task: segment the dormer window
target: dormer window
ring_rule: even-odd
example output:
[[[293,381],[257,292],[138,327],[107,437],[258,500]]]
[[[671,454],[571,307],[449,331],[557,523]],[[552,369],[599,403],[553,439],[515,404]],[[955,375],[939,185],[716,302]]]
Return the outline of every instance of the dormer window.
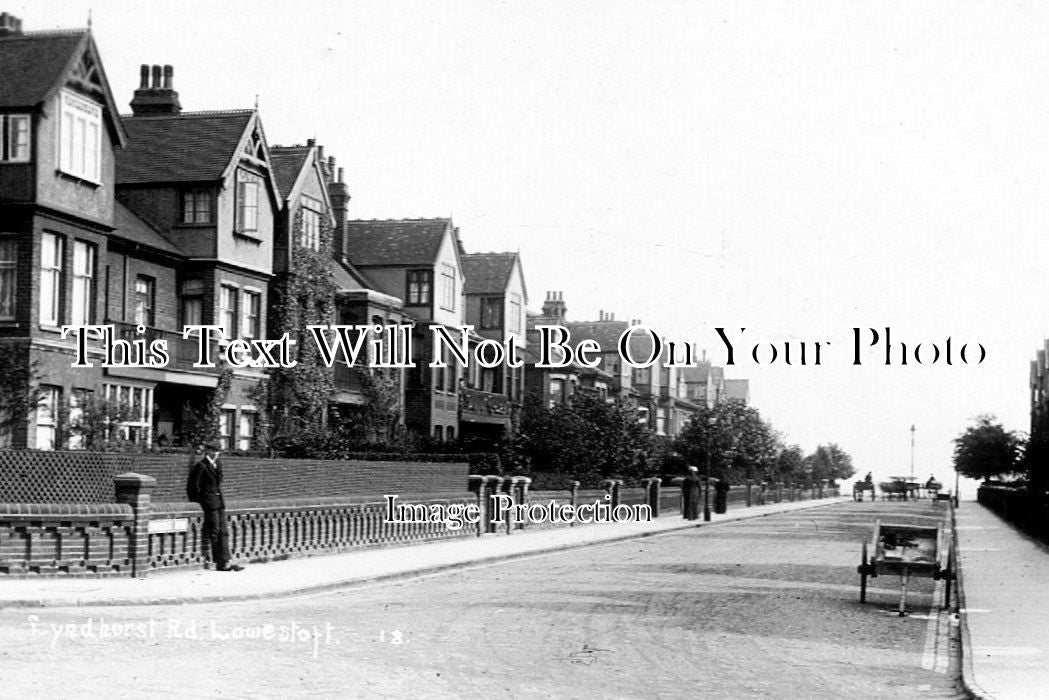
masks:
[[[59,145],[59,169],[69,175],[96,183],[100,182],[101,138],[101,108],[94,103],[68,92],[61,92],[61,125]]]
[[[245,171],[239,171],[238,175],[237,192],[238,205],[237,210],[237,230],[243,232],[256,232],[258,227],[259,192],[262,179],[255,175]]]
[[[0,115],[0,162],[28,162],[30,158],[30,117],[26,115]]]
[[[189,224],[210,224],[213,220],[212,198],[210,190],[198,189],[187,190],[182,193],[182,223]]]

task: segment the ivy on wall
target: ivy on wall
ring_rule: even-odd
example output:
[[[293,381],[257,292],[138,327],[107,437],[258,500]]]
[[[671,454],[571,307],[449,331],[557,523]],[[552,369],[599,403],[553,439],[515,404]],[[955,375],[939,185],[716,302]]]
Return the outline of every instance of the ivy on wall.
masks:
[[[266,441],[267,445],[257,444],[256,448],[278,447],[291,436],[326,425],[327,407],[334,389],[333,371],[322,364],[316,347],[307,334],[306,325],[331,323],[335,315],[335,286],[332,269],[334,262],[331,254],[333,233],[331,223],[322,217],[319,234],[319,251],[302,245],[303,215],[301,205],[296,212],[288,238],[290,253],[289,269],[273,285],[270,300],[270,337],[279,337],[287,332],[295,342],[292,354],[297,363],[295,367],[270,369],[268,381],[260,385],[260,400],[255,404],[265,408],[259,420],[266,427],[257,431],[259,442]]]

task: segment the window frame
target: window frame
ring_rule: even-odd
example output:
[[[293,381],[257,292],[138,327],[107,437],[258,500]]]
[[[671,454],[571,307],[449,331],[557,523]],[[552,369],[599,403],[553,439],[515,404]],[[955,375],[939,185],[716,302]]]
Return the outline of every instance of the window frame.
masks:
[[[421,268],[408,270],[406,276],[406,298],[405,305],[418,306],[424,306],[432,303],[433,295],[433,273],[432,269]]]
[[[57,327],[61,324],[62,316],[62,297],[64,274],[64,264],[65,238],[61,234],[45,231],[41,236],[40,277],[40,302],[39,307],[40,317],[39,321],[42,326]],[[45,260],[46,241],[53,240],[54,244],[51,249],[54,254],[49,262]],[[44,278],[51,279],[50,286],[45,287]],[[50,307],[45,312],[45,303]]]
[[[252,234],[258,233],[259,228],[260,194],[262,178],[253,172],[242,169],[238,170],[236,196],[237,194],[236,221],[236,229],[237,233]],[[251,197],[247,196],[250,191],[252,193]],[[249,223],[248,218],[249,212],[251,214]]]
[[[156,328],[156,278],[149,275],[137,274],[134,283],[134,290],[133,294],[135,302],[134,311],[136,324],[143,325],[148,328]],[[143,309],[149,312],[145,321],[141,318],[140,313]],[[145,283],[145,295],[143,295],[139,288],[139,283]],[[146,302],[145,306],[140,305],[144,298]]]
[[[320,236],[322,209],[322,202],[307,195],[301,195],[300,202],[301,224],[300,229],[299,246],[318,252],[321,246]]]
[[[61,90],[59,102],[59,126],[57,130],[58,146],[58,170],[63,173],[95,184],[101,184],[102,108],[90,100],[66,90]]]
[[[442,263],[441,274],[440,307],[444,310],[452,312],[456,311],[457,271],[455,267],[446,263]]]
[[[203,324],[204,312],[204,284],[203,280],[198,279],[184,280],[181,287],[181,292],[179,302],[179,312],[182,326]],[[187,310],[189,303],[195,304],[198,318],[190,319]]]
[[[241,297],[241,333],[243,338],[260,338],[262,333],[262,292],[254,289],[243,289]],[[254,309],[254,315],[251,314]]]
[[[503,308],[505,303],[503,297],[489,296],[481,298],[480,319],[480,328],[484,330],[496,330],[502,327]]]
[[[194,188],[180,191],[180,224],[185,225],[210,225],[214,223],[214,198],[210,189]],[[202,211],[200,206],[203,202],[206,206],[206,210]],[[200,220],[201,213],[205,218]]]
[[[35,417],[36,449],[45,450],[56,450],[59,428],[59,419],[58,408],[61,404],[62,398],[62,387],[58,385],[39,384],[38,389],[40,398],[37,404]],[[41,439],[44,434],[50,434],[50,440],[45,444]]]
[[[17,286],[18,282],[18,239],[13,236],[1,236],[0,241],[0,321],[12,321],[16,319],[18,300]],[[11,258],[6,257],[9,249]],[[4,280],[9,280],[5,285]]]
[[[220,285],[218,304],[219,310],[219,323],[216,325],[222,326],[224,335],[227,340],[238,337],[239,329],[239,301],[240,291],[239,287],[224,283]],[[233,306],[229,307],[224,305],[225,300],[223,296],[227,294]],[[228,318],[229,324],[226,323]]]
[[[87,324],[92,322],[94,316],[95,288],[95,274],[97,262],[97,246],[91,242],[79,239],[74,239],[73,244],[71,304],[70,315],[70,323],[75,324]],[[78,262],[86,263],[83,270],[78,269]],[[81,256],[79,251],[84,251],[85,255]]]
[[[32,120],[30,114],[2,114],[0,118],[0,163],[29,163],[32,159]],[[21,145],[24,150],[24,157],[11,153],[20,146],[16,141],[18,132],[13,127],[14,122],[24,124],[25,143]]]

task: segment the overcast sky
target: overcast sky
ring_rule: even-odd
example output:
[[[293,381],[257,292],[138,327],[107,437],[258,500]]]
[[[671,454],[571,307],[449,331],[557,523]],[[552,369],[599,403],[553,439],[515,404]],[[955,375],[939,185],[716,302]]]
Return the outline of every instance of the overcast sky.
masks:
[[[643,320],[669,337],[697,342],[720,364],[727,358],[714,327],[747,328],[728,377],[749,377],[753,403],[785,438],[809,451],[821,442],[837,442],[877,477],[909,473],[911,425],[916,425],[916,472],[949,478],[952,441],[978,413],[995,413],[1010,429],[1028,429],[1028,364],[1049,328],[1049,4],[1010,2],[565,2],[85,2],[33,0],[6,4],[31,29],[83,27],[93,5],[94,31],[118,105],[126,106],[137,84],[140,63],[174,64],[176,88],[186,111],[252,107],[257,97],[270,144],[302,143],[314,136],[346,171],[354,216],[362,218],[453,216],[469,251],[521,250],[532,310],[540,308],[546,290],[562,290],[572,320],[595,319],[600,309]],[[984,345],[988,358],[979,366],[885,364],[884,350],[862,354],[862,366],[852,365],[851,328],[891,328],[893,344]],[[756,365],[748,358],[751,344],[826,341],[821,366]]]

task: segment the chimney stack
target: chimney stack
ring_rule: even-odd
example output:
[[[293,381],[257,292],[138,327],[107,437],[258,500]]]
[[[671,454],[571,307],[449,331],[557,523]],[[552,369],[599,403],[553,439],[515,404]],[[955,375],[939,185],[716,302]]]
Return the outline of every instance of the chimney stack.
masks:
[[[338,178],[333,180],[334,172],[328,171],[325,178],[332,207],[332,213],[335,220],[333,231],[333,257],[338,260],[342,260],[347,257],[345,247],[345,227],[348,216],[348,205],[351,199],[346,185],[343,180],[343,168],[338,168]],[[334,156],[329,161],[334,169]],[[325,162],[321,161],[323,171]],[[314,145],[312,138],[309,145]],[[318,157],[320,154],[320,149],[318,149]]]
[[[181,113],[181,106],[178,98],[178,94],[173,88],[173,67],[169,65],[150,65],[142,64],[140,68],[140,88],[134,92],[134,99],[130,103],[134,116],[177,115]]]
[[[16,35],[22,35],[22,20],[17,17],[6,12],[0,13],[0,37]]]
[[[543,315],[554,319],[559,322],[565,321],[567,308],[563,300],[563,292],[553,291],[548,291],[546,300],[542,308]]]

